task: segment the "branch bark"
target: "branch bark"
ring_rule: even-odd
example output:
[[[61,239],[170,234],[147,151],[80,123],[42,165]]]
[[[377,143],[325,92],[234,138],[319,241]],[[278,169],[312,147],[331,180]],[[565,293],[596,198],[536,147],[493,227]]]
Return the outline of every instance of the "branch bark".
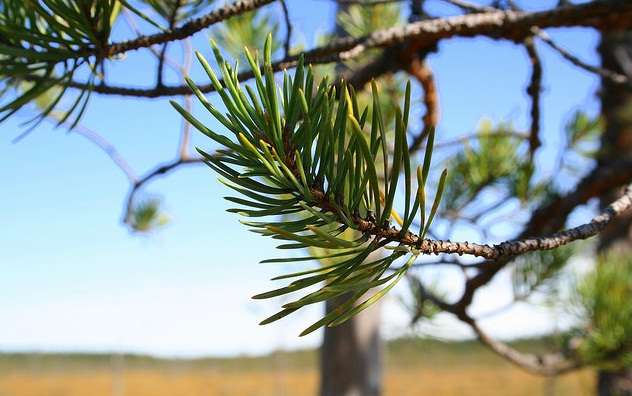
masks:
[[[332,40],[326,45],[303,52],[307,62],[314,64],[331,63],[349,60],[359,56],[369,49],[382,48],[397,48],[408,53],[414,53],[434,46],[442,40],[458,37],[486,36],[495,39],[504,39],[520,42],[532,34],[531,27],[536,26],[542,29],[555,27],[581,26],[609,30],[632,28],[632,2],[620,0],[602,0],[588,3],[557,8],[539,12],[528,12],[508,10],[478,13],[419,21],[396,27],[376,31],[369,35],[359,38],[341,38]],[[205,23],[192,21],[188,24],[201,28],[196,30],[190,27],[177,34],[164,33],[140,38],[108,47],[111,54],[117,54],[188,36],[211,24],[268,3],[273,0],[252,0],[238,2],[219,10],[203,19]],[[94,87],[93,91],[97,93],[151,98],[190,94],[190,89],[184,85],[149,88],[138,88],[115,86],[103,84]],[[273,63],[273,70],[278,71],[295,66],[299,56],[299,53]],[[394,70],[400,57],[393,57],[390,64],[382,57],[382,63],[373,63],[371,67],[381,71]],[[87,89],[87,84],[74,81],[68,84],[70,88]],[[253,77],[252,73],[246,71],[239,74],[239,79],[243,81]],[[212,84],[198,86],[205,93],[213,91]],[[358,80],[367,82],[367,77]],[[31,80],[37,76],[29,76]]]

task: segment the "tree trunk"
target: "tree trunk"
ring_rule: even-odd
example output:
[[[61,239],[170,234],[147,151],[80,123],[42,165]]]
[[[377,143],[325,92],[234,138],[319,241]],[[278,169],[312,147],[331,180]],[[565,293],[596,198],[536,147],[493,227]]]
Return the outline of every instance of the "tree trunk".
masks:
[[[325,328],[323,344],[321,348],[321,383],[320,396],[376,396],[381,394],[382,360],[382,342],[379,331],[380,319],[380,307],[377,303],[352,319],[338,326]],[[342,300],[327,301],[325,312],[329,312],[338,306]]]
[[[600,164],[605,164],[610,160],[632,157],[632,90],[628,87],[614,84],[607,79],[603,79],[600,95],[601,99],[601,113],[606,125],[602,141],[602,151],[599,158]],[[632,32],[603,32],[598,50],[602,59],[603,68],[632,76]],[[628,215],[618,219],[606,228],[600,237],[599,246],[600,252],[614,250],[632,253],[632,214]],[[598,372],[597,395],[602,396],[632,396],[632,367],[620,370],[610,371],[602,370]],[[601,198],[602,206],[606,205],[618,196],[619,191],[614,191]]]
[[[380,301],[341,325],[334,327],[325,327],[323,342],[320,352],[320,396],[377,396],[381,394],[382,382],[382,356],[383,342],[380,335]],[[339,299],[327,302],[325,306],[325,314],[329,313],[349,296],[344,296]],[[334,34],[339,37],[346,35],[345,30],[336,22]],[[346,11],[349,7],[348,3],[339,2],[337,6],[337,14]],[[343,72],[343,67],[340,63],[337,68],[338,72]]]

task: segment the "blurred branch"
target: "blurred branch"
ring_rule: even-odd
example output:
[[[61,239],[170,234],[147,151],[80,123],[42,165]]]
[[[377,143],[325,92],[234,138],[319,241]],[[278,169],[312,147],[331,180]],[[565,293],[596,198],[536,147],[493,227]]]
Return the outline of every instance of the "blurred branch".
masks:
[[[181,136],[178,151],[180,159],[189,159],[188,149],[190,137],[191,125],[185,118],[182,119]],[[183,41],[183,53],[182,80],[188,77],[192,62],[192,53],[193,51],[190,38]],[[185,95],[183,98],[183,107],[188,111],[192,111],[192,99],[191,95]]]
[[[524,238],[534,235],[549,233],[562,227],[571,211],[579,205],[586,203],[589,199],[600,196],[616,187],[625,185],[632,181],[632,160],[622,160],[598,167],[581,181],[578,184],[574,191],[548,201],[533,213],[529,222],[519,237]],[[465,289],[460,299],[449,307],[456,312],[465,312],[466,308],[472,303],[475,293],[479,288],[485,285],[510,261],[511,257],[501,257],[493,263],[466,282]],[[574,230],[585,230],[589,228],[596,232],[595,227],[603,229],[613,218],[632,206],[632,188],[628,185],[623,196],[615,201],[589,223],[574,228]]]
[[[467,312],[453,305],[449,304],[426,289],[421,281],[416,279],[415,286],[420,299],[429,301],[442,310],[450,313],[454,315],[461,321],[468,325],[474,332],[478,339],[495,353],[517,366],[535,374],[550,376],[556,375],[568,372],[581,367],[581,362],[576,359],[569,359],[561,353],[551,353],[539,355],[521,352],[504,343],[489,336]]]
[[[133,169],[112,143],[111,143],[99,133],[81,124],[78,124],[70,131],[82,136],[94,144],[107,154],[114,163],[125,175],[131,183],[136,183],[137,177]],[[53,113],[49,113],[45,118],[57,125],[62,118],[60,115]],[[12,143],[18,143],[33,130],[29,129],[12,140]],[[64,124],[68,124],[70,122],[64,122]]]
[[[493,132],[485,134],[474,133],[450,140],[435,143],[433,148],[443,148],[452,146],[457,145],[461,145],[468,141],[481,139],[496,138],[513,137],[519,139],[529,139],[529,134],[520,132],[510,131],[504,131],[500,132]]]
[[[482,329],[474,319],[467,314],[459,315],[459,319],[470,326],[480,341],[494,352],[519,367],[536,374],[551,376],[557,375],[571,371],[577,368],[581,367],[581,362],[574,359],[568,359],[561,353],[551,353],[540,355],[522,352],[518,351],[507,344],[493,338],[486,333]]]
[[[360,38],[345,37],[332,40],[327,44],[302,53],[307,63],[317,64],[332,63],[349,60],[359,56],[369,49],[395,47],[400,46],[401,50],[415,53],[425,48],[431,48],[440,41],[454,37],[463,37],[486,36],[491,38],[520,41],[532,34],[531,29],[535,25],[541,28],[571,26],[588,26],[605,30],[632,27],[632,3],[613,0],[603,0],[538,12],[526,12],[509,10],[470,14],[451,17],[417,21],[405,25],[377,31]],[[104,83],[92,87],[93,91],[99,93],[152,98],[187,94],[191,91],[187,85],[167,86],[147,89],[113,86]],[[202,18],[206,22],[212,21],[216,22],[268,3],[273,0],[259,0],[238,2],[212,13],[214,17]],[[171,41],[189,36],[170,36],[168,32],[146,38],[141,38],[109,47],[112,52],[119,53],[159,43],[166,34]],[[273,70],[277,71],[295,66],[300,54],[296,54],[273,63]],[[84,83],[73,81],[65,85],[73,88],[86,89],[89,87]],[[238,79],[242,81],[253,77],[252,72],[241,72]],[[212,84],[198,86],[201,91],[207,93],[213,91]],[[31,80],[39,80],[38,76],[26,76]],[[393,57],[392,62],[397,63],[400,57]],[[390,69],[383,65],[379,70]]]
[[[423,89],[423,101],[425,108],[425,113],[423,117],[423,128],[421,132],[414,137],[409,149],[410,154],[416,152],[427,138],[429,132],[437,126],[439,118],[439,113],[438,94],[432,70],[424,59],[417,57],[409,64],[408,73],[415,77],[421,85]]]
[[[451,4],[460,8],[466,11],[474,13],[489,12],[497,11],[496,8],[472,3],[464,0],[443,0],[447,3]]]
[[[542,72],[543,74],[542,64],[532,37],[527,37],[523,43],[531,63],[531,76],[529,85],[526,91],[531,99],[531,107],[530,114],[531,120],[529,134],[529,152],[530,158],[532,161],[536,150],[541,144],[540,135],[540,108],[542,84]]]
[[[286,29],[286,35],[284,43],[284,55],[287,59],[290,55],[290,49],[292,33],[293,27],[291,22],[287,5],[285,0],[279,0],[283,12]]]
[[[164,65],[167,48],[169,43],[165,42],[162,47],[161,51],[159,55],[159,60],[157,68],[157,77],[156,86],[163,86],[163,79]],[[175,25],[178,11],[181,5],[181,0],[176,0],[174,4],[168,19],[169,26],[169,30],[173,29]]]
[[[132,213],[136,195],[143,186],[150,181],[156,178],[167,174],[183,166],[190,165],[200,164],[204,162],[202,158],[190,158],[186,159],[178,158],[176,160],[161,164],[134,182],[128,194],[125,204],[124,209],[123,222],[128,224]]]
[[[535,26],[532,29],[533,33],[540,39],[556,51],[564,58],[574,65],[578,67],[607,79],[616,84],[630,84],[630,80],[628,76],[609,70],[588,64],[584,62],[577,57],[566,50],[553,41],[549,35],[544,31]]]
[[[132,31],[138,36],[143,36],[139,29],[135,21],[132,17],[127,9],[124,9],[122,14],[127,24]],[[177,62],[173,61],[170,57],[166,56],[164,58],[165,63],[169,66],[175,71],[178,72],[181,70],[181,66]],[[161,57],[160,50],[157,45],[154,45],[146,48],[158,59]]]
[[[129,181],[133,183],[137,181],[137,176],[129,164],[125,159],[111,143],[100,134],[80,124],[79,124],[71,131],[86,138],[103,150],[111,159],[123,172],[127,177]]]

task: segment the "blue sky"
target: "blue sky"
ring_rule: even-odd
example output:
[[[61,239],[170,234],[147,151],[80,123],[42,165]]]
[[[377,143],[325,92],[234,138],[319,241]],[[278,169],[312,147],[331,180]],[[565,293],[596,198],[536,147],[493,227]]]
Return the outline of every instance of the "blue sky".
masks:
[[[277,256],[273,242],[246,231],[233,214],[227,213],[228,203],[220,198],[228,192],[204,166],[184,168],[147,186],[147,195],[161,197],[172,222],[162,230],[147,237],[131,235],[119,221],[129,183],[104,153],[81,136],[43,124],[18,145],[10,142],[20,132],[18,117],[0,126],[0,177],[2,181],[0,205],[0,350],[117,350],[181,356],[211,354],[260,353],[275,349],[318,345],[321,333],[299,339],[296,334],[320,315],[322,307],[314,307],[268,327],[258,327],[257,321],[278,309],[279,302],[251,301],[250,296],[274,286],[268,279],[288,268],[257,264],[260,259]],[[521,128],[527,125],[528,103],[525,92],[529,74],[524,49],[514,44],[486,39],[453,39],[441,43],[439,54],[430,56],[440,93],[441,119],[437,142],[472,131],[482,118],[511,121]],[[174,158],[181,120],[165,100],[141,100],[94,96],[82,123],[107,137],[141,175],[158,163]],[[561,139],[563,127],[575,109],[597,112],[597,79],[565,61],[541,43],[544,71],[542,117],[544,147],[537,159],[544,173],[555,173],[552,149]],[[500,317],[485,322],[497,336],[508,337],[545,331],[555,327],[552,313],[520,306]],[[297,37],[311,47],[314,33],[329,31],[334,8],[326,0],[289,1]],[[598,63],[595,48],[599,37],[589,29],[556,29],[549,32],[558,43],[590,63]],[[114,80],[126,84],[149,85],[153,70],[148,58],[138,51],[110,70]],[[475,310],[491,310],[511,297],[506,273],[477,299]],[[407,332],[407,315],[392,296],[385,303],[385,334],[393,336]],[[467,331],[446,318],[430,329],[436,334],[452,337],[467,336]],[[461,286],[456,274],[439,280],[455,294]],[[205,34],[197,34],[194,46],[209,55]],[[210,147],[208,141],[195,134],[194,145]],[[546,7],[555,1],[531,1],[530,6]],[[194,63],[192,76],[203,82],[198,65]],[[407,292],[402,284],[395,293]],[[581,221],[581,213],[570,221]],[[213,125],[210,116],[202,119]]]

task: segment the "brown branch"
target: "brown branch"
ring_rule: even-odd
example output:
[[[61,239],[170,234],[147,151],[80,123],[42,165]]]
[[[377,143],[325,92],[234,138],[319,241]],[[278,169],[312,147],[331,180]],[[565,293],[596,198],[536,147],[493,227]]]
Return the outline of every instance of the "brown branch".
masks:
[[[159,55],[159,59],[157,69],[157,80],[156,82],[157,86],[163,86],[163,81],[164,65],[167,48],[169,43],[165,42],[163,45]],[[171,13],[168,18],[169,29],[172,30],[175,26],[178,11],[181,5],[181,0],[176,0],[171,11]]]
[[[481,273],[468,281],[469,289],[466,284],[466,292],[471,292],[473,297],[474,290],[488,282],[506,262],[505,260],[526,253],[536,251],[551,250],[578,240],[586,239],[596,235],[602,230],[614,219],[632,207],[632,184],[625,189],[624,194],[608,206],[604,211],[587,223],[546,236],[532,237],[529,233],[518,239],[506,241],[499,244],[492,245],[467,242],[454,242],[447,240],[440,240],[422,239],[417,235],[409,231],[404,233],[393,227],[377,224],[374,218],[363,218],[357,215],[352,218],[357,230],[378,240],[397,243],[402,247],[406,247],[416,254],[440,254],[444,253],[461,255],[465,254],[495,260],[502,265],[498,267],[492,267],[487,271]],[[323,210],[332,212],[337,214],[336,205],[329,201],[322,188],[312,187],[311,192],[317,202],[316,206]],[[465,302],[458,301],[463,310],[472,301],[468,298]],[[627,173],[632,173],[632,166],[626,161],[628,166]]]
[[[561,228],[572,210],[579,205],[583,204],[592,198],[600,196],[618,186],[626,185],[632,181],[632,160],[622,160],[598,167],[581,181],[573,192],[566,195],[552,199],[543,204],[538,210],[534,211],[529,222],[519,237],[524,239],[534,235],[551,233]],[[488,283],[510,260],[511,256],[505,256],[498,259],[491,265],[467,281],[462,295],[458,301],[450,306],[458,312],[464,312],[471,303],[477,290]],[[595,220],[608,222],[612,220],[612,205],[587,225],[594,224]],[[615,202],[617,211],[621,208],[619,204],[629,200],[632,190],[628,187],[625,195]],[[598,223],[602,229],[606,224]],[[586,223],[579,227],[586,227]]]
[[[542,84],[542,77],[543,71],[542,64],[532,37],[527,37],[524,42],[524,46],[531,64],[531,75],[530,82],[526,91],[531,99],[531,105],[530,114],[531,122],[529,132],[529,155],[532,161],[536,150],[540,147],[541,143],[540,136],[540,108]]]
[[[452,314],[465,323],[473,330],[476,336],[481,342],[495,353],[507,360],[511,363],[534,374],[549,376],[563,374],[581,367],[583,363],[577,358],[569,358],[560,352],[538,355],[519,351],[507,344],[495,339],[488,335],[466,311],[457,306],[447,303],[440,298],[426,290],[420,280],[413,278],[415,281],[415,290],[419,294],[419,298],[427,300],[442,310]]]
[[[491,38],[513,40],[518,42],[531,35],[531,28],[536,25],[541,28],[573,26],[584,26],[602,29],[622,29],[632,27],[632,2],[617,0],[602,0],[583,4],[557,8],[540,12],[527,12],[510,10],[489,12],[418,21],[401,26],[376,31],[367,36],[359,38],[344,37],[332,40],[326,45],[304,52],[306,61],[313,64],[332,63],[349,60],[359,56],[369,49],[394,47],[400,45],[403,50],[413,53],[432,47],[442,40],[454,37],[463,37],[486,36]],[[151,88],[136,88],[113,86],[102,84],[94,87],[93,91],[98,93],[151,98],[187,94],[191,91],[186,85]],[[273,64],[274,71],[295,67],[299,54],[278,61]],[[87,89],[87,84],[75,81],[67,85],[72,88]],[[243,81],[253,77],[252,72],[239,72],[239,79]],[[133,45],[134,49],[155,44],[157,40],[153,39],[146,42],[141,40],[144,45]],[[213,91],[212,84],[199,86],[204,93]],[[118,51],[124,52],[129,45],[119,45]],[[29,79],[36,80],[37,76],[30,76]],[[131,43],[140,42],[137,38]]]
[[[566,358],[562,353],[551,353],[540,355],[522,352],[518,351],[507,344],[493,338],[483,331],[474,319],[466,314],[459,317],[460,320],[469,325],[480,341],[494,352],[507,360],[517,366],[535,374],[550,376],[562,374],[576,369],[582,366],[579,360]]]
[[[410,63],[407,72],[415,77],[422,87],[424,92],[423,101],[425,108],[425,113],[423,117],[423,128],[421,132],[414,137],[409,149],[410,153],[416,152],[421,146],[426,139],[429,133],[437,126],[439,118],[439,114],[438,93],[433,73],[426,61],[416,56]]]
[[[290,49],[292,33],[293,27],[290,19],[289,12],[287,5],[285,0],[279,0],[283,13],[286,29],[286,34],[284,44],[284,55],[287,59],[290,55]]]
[[[190,21],[180,27],[156,34],[137,38],[123,42],[110,44],[104,50],[106,56],[110,57],[137,49],[149,47],[155,44],[161,44],[186,38],[212,25],[225,20],[231,17],[245,13],[275,1],[273,0],[240,0],[230,4],[228,4],[205,15]],[[76,56],[94,55],[93,49],[86,51],[80,51]]]
[[[200,164],[204,162],[201,158],[190,158],[186,159],[178,158],[176,160],[161,164],[134,182],[127,196],[124,207],[123,221],[125,224],[129,224],[134,206],[135,197],[139,190],[148,182],[158,177],[163,176],[183,166],[189,165]]]
[[[557,52],[564,58],[574,65],[587,71],[598,75],[616,84],[630,84],[630,79],[626,76],[622,74],[596,66],[590,65],[584,62],[553,41],[549,35],[544,31],[534,26],[532,29],[533,33],[541,40]]]

